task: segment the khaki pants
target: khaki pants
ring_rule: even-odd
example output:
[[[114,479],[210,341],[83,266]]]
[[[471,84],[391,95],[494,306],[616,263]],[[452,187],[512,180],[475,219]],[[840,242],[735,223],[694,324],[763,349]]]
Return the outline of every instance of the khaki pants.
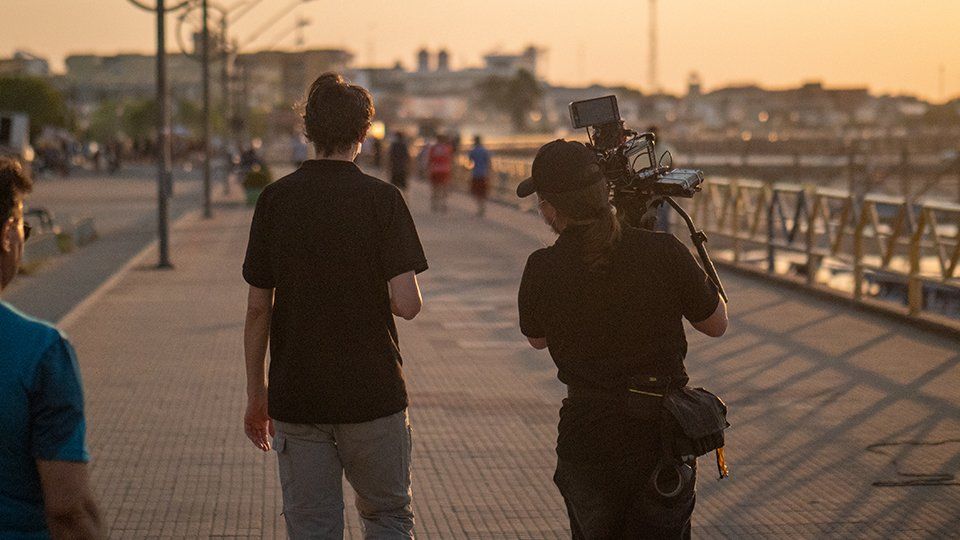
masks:
[[[362,521],[365,539],[413,539],[413,523],[410,460],[412,444],[408,414],[404,411],[368,422],[352,424],[298,424],[275,421],[276,434],[273,445],[278,454],[279,471],[283,497],[283,511],[289,537],[294,540],[342,538],[344,528],[342,481],[344,474],[356,493],[356,505]]]

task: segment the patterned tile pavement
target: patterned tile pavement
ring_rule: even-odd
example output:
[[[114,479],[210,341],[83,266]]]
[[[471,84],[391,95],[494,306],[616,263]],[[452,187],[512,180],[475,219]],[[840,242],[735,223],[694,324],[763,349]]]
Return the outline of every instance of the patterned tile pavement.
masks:
[[[728,452],[733,477],[716,482],[709,463],[703,462],[694,534],[699,537],[893,538],[955,537],[960,529],[960,346],[950,340],[744,277],[724,276],[732,301],[731,331],[721,340],[692,335],[688,365],[694,382],[724,396],[731,410]],[[77,347],[85,382],[94,486],[112,538],[275,538],[284,536],[274,455],[260,453],[245,440],[241,424],[244,401],[242,345],[245,287],[239,273],[251,213],[245,207],[224,203],[209,222],[190,216],[178,222],[173,234],[174,272],[135,266],[67,328]],[[432,268],[421,277],[426,305],[416,321],[400,323],[414,430],[414,489],[419,538],[569,538],[562,502],[552,483],[557,412],[563,392],[547,354],[527,348],[516,328],[515,292],[526,254],[553,239],[536,217],[494,205],[485,220],[473,217],[471,201],[455,195],[448,215],[429,214],[424,187],[416,184],[408,195]],[[347,538],[361,538],[358,520],[347,499]]]

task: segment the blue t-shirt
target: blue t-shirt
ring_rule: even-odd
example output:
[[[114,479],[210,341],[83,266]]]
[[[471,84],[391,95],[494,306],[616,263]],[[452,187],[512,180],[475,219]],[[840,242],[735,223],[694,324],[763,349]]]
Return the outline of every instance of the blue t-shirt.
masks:
[[[80,374],[74,351],[68,341],[58,330],[46,323],[32,319],[0,300],[0,426],[0,538],[33,539],[49,538],[36,460],[86,462],[90,459],[85,446],[85,425]]]
[[[485,178],[489,176],[491,165],[491,159],[490,152],[484,147],[480,146],[476,146],[469,152],[468,156],[473,164],[472,178]]]

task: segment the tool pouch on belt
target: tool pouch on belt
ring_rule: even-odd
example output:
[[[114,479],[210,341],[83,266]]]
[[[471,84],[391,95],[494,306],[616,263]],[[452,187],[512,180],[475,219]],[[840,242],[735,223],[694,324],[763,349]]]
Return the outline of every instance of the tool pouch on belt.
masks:
[[[727,407],[719,397],[702,388],[683,387],[666,393],[661,403],[664,410],[662,432],[673,434],[673,455],[678,456],[701,456],[713,450],[722,449],[724,445],[724,431],[730,424],[726,421]]]
[[[715,450],[719,477],[723,478],[729,475],[724,456],[724,431],[730,424],[726,421],[727,407],[721,399],[703,388],[681,387],[675,386],[670,378],[663,380],[656,377],[632,378],[629,389],[630,395],[627,404],[628,413],[637,416],[639,411],[653,412],[659,427],[661,443],[661,455],[648,483],[653,493],[667,503],[686,491],[693,478],[692,465],[696,458]]]
[[[719,397],[702,388],[685,387],[667,392],[663,398],[661,412],[661,430],[662,454],[653,478],[655,483],[660,468],[687,462],[714,450],[720,480],[730,475],[724,453],[724,430],[731,425],[726,421],[727,407]]]
[[[702,388],[685,387],[667,390],[661,398],[660,419],[661,455],[648,482],[652,492],[665,501],[671,501],[688,489],[693,477],[692,463],[700,456],[715,449],[720,479],[729,475],[723,452],[724,438],[723,430],[730,426],[726,419],[727,408],[720,398]]]

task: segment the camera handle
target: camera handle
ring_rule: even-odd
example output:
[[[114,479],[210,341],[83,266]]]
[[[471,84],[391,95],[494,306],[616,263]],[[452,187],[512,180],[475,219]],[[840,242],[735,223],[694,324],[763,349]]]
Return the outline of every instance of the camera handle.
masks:
[[[708,240],[706,235],[702,230],[698,230],[692,219],[689,215],[672,197],[665,196],[661,198],[669,203],[672,208],[683,218],[691,234],[690,237],[696,248],[702,264],[707,275],[717,288],[720,295],[724,302],[728,302],[728,298],[723,287],[716,269],[706,249],[705,244]]]

